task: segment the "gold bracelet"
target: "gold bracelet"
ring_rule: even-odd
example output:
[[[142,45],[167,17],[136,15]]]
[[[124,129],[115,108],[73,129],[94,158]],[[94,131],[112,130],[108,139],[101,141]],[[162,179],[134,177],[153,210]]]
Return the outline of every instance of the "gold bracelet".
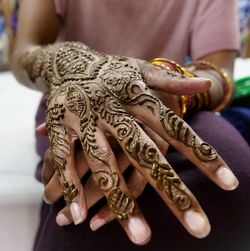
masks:
[[[174,61],[164,58],[154,58],[149,61],[149,62],[155,65],[157,65],[161,66],[166,69],[170,70],[175,71],[187,77],[195,77],[196,75],[184,67],[180,66],[179,64]]]
[[[223,81],[223,85],[224,95],[221,101],[216,107],[212,109],[213,112],[217,112],[223,110],[230,102],[232,98],[233,94],[233,84],[229,77],[227,73],[213,64],[209,62],[205,61],[193,61],[187,66],[194,66],[195,68],[195,70],[204,70],[208,69],[212,70],[216,72],[222,77]]]
[[[151,59],[149,62],[155,65],[161,66],[162,68],[174,71],[179,73],[187,77],[195,77],[195,74],[194,74],[190,71],[184,67],[180,66],[179,64],[174,61],[164,58],[153,58],[155,59]],[[180,109],[181,109],[180,113],[180,117],[183,118],[187,111],[188,106],[190,99],[189,95],[181,95],[180,100]]]
[[[184,119],[184,117],[187,111],[187,104],[186,106],[187,99],[187,95],[181,95],[180,100],[180,118]]]

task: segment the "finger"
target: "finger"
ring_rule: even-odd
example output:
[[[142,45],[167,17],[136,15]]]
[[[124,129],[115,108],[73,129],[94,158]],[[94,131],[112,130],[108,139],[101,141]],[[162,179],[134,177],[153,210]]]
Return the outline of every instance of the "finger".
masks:
[[[43,184],[46,186],[53,176],[55,172],[55,170],[53,166],[53,162],[51,154],[51,150],[50,148],[45,152],[43,164],[42,171],[41,175]]]
[[[201,207],[196,199],[177,175],[166,160],[154,143],[138,125],[130,114],[126,113],[122,107],[120,106],[107,94],[102,100],[99,100],[100,108],[104,112],[102,118],[105,125],[113,134],[116,137],[124,151],[128,156],[131,162],[147,179],[156,190],[171,210],[183,225],[189,232],[191,234],[199,238],[206,236],[210,230],[210,225],[206,216]],[[114,119],[110,119],[111,114],[115,112]]]
[[[131,241],[138,245],[142,245],[149,241],[151,236],[151,232],[149,227],[134,199],[131,195],[124,179],[117,165],[114,154],[104,134],[100,131],[99,127],[93,127],[87,134],[83,134],[82,141],[83,148],[86,154],[86,157],[93,174],[94,179],[100,187],[107,199],[108,204],[124,229]]]
[[[151,128],[144,124],[143,127],[143,129],[145,132],[153,142],[155,142],[156,145],[163,155],[166,155],[167,151],[169,146],[167,142],[161,138],[158,134],[154,132]]]
[[[87,204],[87,209],[89,209],[94,205],[102,198],[104,197],[104,195],[98,184],[96,182],[92,174],[88,179],[84,187],[86,204]],[[65,206],[58,214],[56,220],[58,225],[60,226],[67,225],[73,222],[68,206]],[[117,155],[117,163],[122,173],[123,172],[124,172],[130,164],[130,163],[126,155],[123,152]],[[112,213],[112,220],[115,219],[115,216],[108,206],[103,208],[109,208],[110,216]],[[57,185],[56,190],[59,191],[60,197],[62,196],[59,185]],[[85,174],[82,173],[80,177],[81,177]],[[51,187],[52,193],[54,188],[52,188]],[[80,155],[83,156],[83,154]],[[133,191],[132,194],[133,196]]]
[[[85,190],[87,207],[88,209],[90,208],[98,202],[104,195],[98,184],[96,182],[92,174],[91,176],[87,181],[84,187]],[[116,154],[117,166],[118,166],[121,173],[123,173],[127,168],[127,167],[131,165],[130,161],[129,160],[126,155],[122,152]]]
[[[55,173],[52,177],[47,177],[46,180],[50,181],[46,183],[44,194],[46,194],[46,198],[45,199],[48,203],[54,203],[59,200],[60,197],[63,196],[63,190],[61,189],[61,185],[58,179],[58,175],[56,174]],[[89,169],[87,161],[83,154],[82,147],[81,148],[81,149],[77,146],[74,147],[75,151],[75,157],[74,155],[75,161],[76,171],[79,178],[80,179],[86,174]],[[43,173],[48,175],[46,170],[48,169],[52,169],[53,163],[52,161],[50,152],[48,150],[48,154],[46,154],[46,166],[44,163],[44,169]],[[86,197],[85,195],[85,199],[86,201]],[[47,201],[47,197],[49,200]]]
[[[101,190],[93,178],[92,175],[87,181],[84,187],[87,209],[91,208],[95,204],[104,196]],[[127,182],[127,185],[133,197],[136,198],[141,194],[145,187],[147,182],[143,176],[136,170],[133,170]],[[92,219],[90,225],[92,230],[96,230],[100,227],[116,218],[115,216],[108,206],[104,206]],[[166,154],[167,149],[167,145],[165,141],[156,134],[153,130],[143,125],[144,130],[149,136],[157,145],[163,154]],[[70,211],[67,206],[57,214],[57,222],[59,226],[67,225],[73,222],[68,212]],[[117,163],[120,170],[123,173],[130,164],[130,162],[126,155],[122,152],[116,155],[117,157]],[[56,187],[52,186],[50,190],[53,194],[57,192],[56,200],[63,195],[62,194],[60,188],[60,184],[56,181],[51,183],[56,185]],[[81,167],[81,165],[86,165],[81,158],[84,154],[76,154],[80,160],[76,161],[78,171]],[[84,173],[80,172],[78,176],[83,177],[86,172]]]
[[[87,209],[89,209],[101,199],[104,195],[92,176],[87,180],[84,189],[86,195],[85,200],[86,198]],[[138,198],[143,191],[148,181],[135,169],[134,169],[128,178],[127,185],[131,193],[134,198]],[[107,205],[105,206],[91,219],[90,224],[91,229],[94,231],[116,218],[114,214]],[[67,225],[73,222],[72,218],[70,214],[68,206],[67,206],[59,212],[56,219],[58,225],[60,226]],[[130,164],[130,162],[125,154],[122,151],[117,157],[117,163],[119,168],[123,173]],[[153,137],[158,136],[149,128],[147,128],[147,133],[149,136],[152,132]],[[157,145],[161,143],[165,144],[161,138]],[[164,146],[162,146],[162,152],[166,151]],[[59,191],[58,186],[56,189]]]
[[[134,169],[132,173],[131,173],[127,182],[127,185],[131,194],[134,198],[138,198],[142,193],[146,187],[147,181],[142,174],[135,169]],[[108,206],[103,206],[93,217],[90,222],[90,226],[93,231],[95,231],[104,225],[110,222],[115,219],[115,216]]]
[[[47,204],[54,204],[59,198],[63,196],[63,191],[62,186],[59,180],[58,174],[56,172],[51,178],[49,181],[46,185],[44,189],[44,199]]]
[[[139,95],[131,97],[131,102],[126,107],[129,111],[150,127],[163,138],[194,163],[203,172],[220,187],[226,190],[234,190],[238,185],[238,181],[222,158],[218,154],[212,146],[202,140],[192,129],[187,123],[180,118],[172,111],[163,105],[161,101],[151,95],[150,91],[146,88],[144,83],[144,90]],[[137,83],[138,86],[142,86],[142,83]]]
[[[137,198],[141,195],[145,188],[147,184],[148,183],[146,178],[136,169],[134,169],[132,173],[130,175],[127,182],[128,187],[131,192],[132,196],[136,198]]]
[[[149,88],[159,90],[171,94],[181,95],[186,94],[192,94],[204,92],[208,91],[211,85],[211,81],[205,78],[191,77],[186,77],[176,72],[169,70],[163,68],[149,63],[145,61],[137,60],[139,65],[143,76],[146,83]]]
[[[116,217],[112,210],[111,210],[109,206],[105,205],[94,215],[90,221],[90,227],[92,231],[96,231],[97,230],[103,226],[116,219]]]
[[[69,206],[65,206],[61,211],[59,211],[56,217],[56,223],[60,226],[65,226],[70,224],[73,223],[73,218],[72,218]]]
[[[46,123],[43,123],[39,125],[35,128],[36,135],[42,136],[46,136],[47,134],[47,132]]]
[[[87,217],[87,212],[83,189],[75,167],[74,150],[74,145],[71,136],[65,127],[61,125],[60,120],[64,115],[64,111],[63,105],[57,104],[48,109],[46,118],[47,120],[48,133],[50,141],[51,153],[54,167],[58,176],[58,179],[61,185],[66,203],[70,205],[70,209],[75,225],[80,223]],[[50,201],[49,194],[47,194],[45,189],[44,197],[45,197],[47,201]]]
[[[88,179],[84,187],[86,202],[88,210],[90,208],[98,202],[104,195],[98,184],[96,182],[93,175],[91,175]],[[121,152],[116,154],[117,166],[118,166],[121,173],[123,173],[131,164],[131,163],[128,158],[124,152]]]

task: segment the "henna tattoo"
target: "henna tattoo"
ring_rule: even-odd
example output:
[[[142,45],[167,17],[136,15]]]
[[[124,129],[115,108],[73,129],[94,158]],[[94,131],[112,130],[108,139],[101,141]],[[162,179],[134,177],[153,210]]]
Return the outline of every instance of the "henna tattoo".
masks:
[[[183,143],[187,146],[191,147],[193,152],[199,160],[206,161],[206,162],[211,161],[217,159],[218,155],[214,148],[212,146],[205,142],[198,142],[197,138],[195,134],[192,129],[188,126],[186,122],[179,118],[174,112],[167,108],[162,105],[160,107],[160,120],[165,131],[170,135]]]
[[[96,93],[97,100],[96,101],[98,107],[100,107],[100,111],[101,116],[105,121],[116,129],[117,136],[120,141],[124,141],[126,151],[138,162],[138,164],[146,168],[150,169],[151,176],[156,182],[158,189],[163,190],[167,195],[180,210],[188,209],[191,205],[191,198],[187,194],[181,187],[181,181],[175,174],[172,168],[168,164],[160,163],[160,157],[158,152],[156,148],[146,143],[140,143],[144,141],[140,134],[140,129],[131,116],[131,115],[124,111],[121,105],[108,94],[106,94],[102,91],[98,90]]]
[[[193,152],[196,156],[198,158],[203,161],[211,161],[216,159],[218,155],[214,148],[206,142],[199,143],[195,134],[191,128],[187,124],[187,123],[180,118],[170,109],[165,107],[159,99],[147,93],[147,87],[141,83],[139,84],[132,80],[141,80],[138,78],[136,78],[136,74],[131,74],[130,78],[126,76],[124,79],[112,82],[105,74],[105,78],[101,76],[102,80],[103,79],[106,90],[116,97],[119,101],[129,105],[145,105],[145,107],[149,109],[152,114],[160,119],[162,126],[167,134],[180,141],[187,146],[192,148]]]
[[[171,167],[168,165],[164,163],[159,163],[158,165],[154,164],[153,165],[151,172],[151,177],[155,179],[157,182],[157,186],[160,191],[164,190],[168,197],[172,199],[174,203],[179,209],[184,210],[190,208],[191,204],[191,199],[184,190],[180,189],[179,184],[180,186],[181,182],[180,179],[175,177],[175,175],[171,171]]]
[[[80,118],[80,128],[81,132],[83,132],[88,122],[88,119],[86,115],[87,113],[90,109],[87,102],[88,98],[85,94],[85,92],[81,91],[81,87],[80,89],[79,86],[70,85],[67,90],[66,99],[66,100],[65,104],[67,108],[79,118]]]
[[[109,207],[110,207],[117,216],[119,220],[125,220],[127,219],[129,215],[133,215],[137,213],[138,209],[135,200],[130,196],[120,190],[118,186],[119,184],[119,178],[117,173],[112,172],[108,171],[101,170],[97,172],[95,172],[95,176],[97,177],[100,188],[104,191],[109,192],[108,199],[107,197]]]
[[[65,109],[62,104],[55,104],[53,107],[48,110],[47,111],[46,122],[48,130],[51,146],[51,152],[52,154],[55,167],[59,176],[63,175],[63,171],[65,170],[66,161],[66,157],[69,156],[70,152],[70,146],[66,139],[66,137],[67,133],[65,128],[58,122],[65,117],[64,116]]]
[[[143,83],[143,78],[139,67],[133,60],[118,56],[107,56],[91,50],[80,43],[67,42],[62,44],[49,45],[25,56],[22,62],[32,81],[40,76],[50,84],[50,96],[48,103],[47,122],[49,135],[55,167],[59,176],[63,177],[64,196],[66,201],[70,201],[79,193],[75,186],[64,178],[64,172],[67,158],[70,154],[70,146],[67,140],[67,132],[62,123],[65,111],[64,105],[70,113],[79,119],[81,135],[81,140],[85,153],[90,157],[102,162],[102,170],[95,172],[101,189],[106,193],[109,206],[120,220],[125,219],[137,211],[136,201],[119,188],[119,178],[117,173],[112,172],[108,162],[100,156],[96,137],[97,120],[100,118],[116,130],[117,138],[123,143],[128,154],[141,166],[148,169],[159,190],[164,191],[170,200],[181,210],[185,210],[191,206],[192,200],[183,188],[183,184],[169,165],[160,161],[160,154],[156,147],[145,142],[141,134],[141,129],[135,122],[132,116],[123,109],[122,105],[141,105],[146,107],[161,123],[166,133],[192,149],[197,158],[203,161],[211,161],[217,158],[217,153],[209,144],[199,141],[192,129],[172,111],[164,106],[160,100],[150,94]],[[63,104],[54,101],[58,89],[61,96],[65,95]]]
[[[217,153],[210,145],[204,142],[199,143],[194,133],[188,125],[169,109],[164,106],[160,100],[150,94],[146,94],[147,88],[138,82],[143,80],[139,67],[131,60],[125,57],[114,56],[110,60],[109,56],[104,55],[92,50],[80,43],[67,42],[62,44],[51,45],[42,49],[39,49],[29,56],[24,57],[23,64],[32,79],[38,76],[41,76],[54,86],[58,86],[69,82],[67,81],[83,82],[100,78],[102,84],[110,94],[125,104],[134,105],[147,103],[146,107],[156,116],[158,116],[166,133],[185,144],[186,146],[191,147],[196,157],[203,161],[210,161],[217,158]],[[80,122],[82,131],[86,120],[86,118]],[[84,97],[77,97],[78,101]]]
[[[95,137],[96,127],[96,120],[98,119],[98,115],[96,113],[96,107],[91,96],[89,91],[89,87],[85,85],[81,87],[69,85],[66,97],[66,107],[80,119],[80,127],[82,134],[81,140],[83,147],[85,151],[91,159],[93,158],[101,162],[103,167],[104,167],[108,170],[101,170],[94,173],[100,187],[107,194],[107,200],[109,206],[117,216],[118,220],[126,220],[129,215],[133,215],[138,212],[137,206],[135,200],[130,196],[123,192],[119,187],[119,177],[117,173],[112,172],[109,163],[100,155],[103,155],[99,152]],[[86,99],[90,100],[89,101],[89,107],[87,104]]]
[[[128,101],[129,99],[129,93],[132,92],[132,93],[137,90],[136,89],[137,85],[135,83],[132,87],[131,84],[135,81],[141,81],[143,80],[140,71],[139,67],[131,62],[129,62],[129,59],[124,57],[114,57],[106,70],[105,68],[103,72],[100,76],[101,81],[102,79],[102,84],[106,87],[111,94],[116,97],[120,100],[124,101]]]
[[[65,109],[62,104],[56,103],[53,107],[47,110],[46,122],[51,146],[51,151],[53,162],[54,167],[58,175],[58,176],[62,178],[63,192],[65,201],[70,202],[77,196],[78,190],[73,183],[67,181],[64,174],[66,163],[67,165],[67,158],[69,157],[71,149],[70,150],[70,145],[66,139],[67,135],[67,131],[66,131],[65,127],[60,124],[60,120],[64,118]]]
[[[37,78],[41,76],[42,65],[44,64],[45,54],[46,56],[45,51],[43,48],[39,48],[34,51],[30,53],[31,52],[26,53],[21,59],[21,64],[27,72],[30,79],[30,80],[34,82]]]
[[[25,55],[22,59],[21,63],[26,70],[31,80],[34,81],[39,77],[41,77],[45,80],[52,86],[60,86],[64,84],[67,80],[82,80],[80,81],[92,80],[96,78],[101,68],[104,64],[108,62],[108,56],[89,49],[89,48],[81,43],[73,42],[65,42],[47,46],[36,50],[32,52]]]
[[[88,80],[92,80],[96,78],[102,66],[108,62],[108,56],[97,52],[86,47],[83,50],[83,45],[80,43],[64,43],[64,47],[60,46],[60,48],[54,57],[55,57],[54,61],[55,73],[57,73],[59,77],[64,79],[64,81],[68,79],[72,80],[80,80],[84,81]]]
[[[66,202],[71,203],[73,199],[77,196],[78,192],[78,190],[75,186],[75,184],[71,183],[69,183],[69,182],[65,180],[63,184],[63,188],[64,188],[63,192],[64,198]]]

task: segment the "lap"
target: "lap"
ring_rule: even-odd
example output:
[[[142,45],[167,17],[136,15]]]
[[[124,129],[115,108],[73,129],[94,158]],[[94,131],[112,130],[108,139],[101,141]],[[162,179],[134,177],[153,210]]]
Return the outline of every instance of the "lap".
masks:
[[[72,225],[64,227],[60,227],[56,225],[55,218],[57,213],[63,206],[63,200],[58,201],[55,205],[51,206],[43,204],[41,216],[41,222],[34,251],[50,251],[54,250],[63,251],[88,250],[86,251],[111,250],[109,251],[118,250],[142,250],[146,251],[157,250],[169,250],[174,251],[200,249],[204,251],[246,251],[250,249],[250,234],[249,230],[250,220],[250,213],[249,215],[250,203],[248,192],[250,185],[250,151],[249,147],[236,130],[220,117],[208,112],[202,112],[194,116],[189,123],[200,136],[214,146],[237,176],[240,182],[240,186],[237,190],[230,192],[224,191],[217,187],[193,166],[185,157],[174,151],[169,152],[167,157],[169,161],[198,199],[208,216],[212,226],[212,230],[209,236],[203,240],[196,239],[188,234],[149,185],[138,200],[140,206],[152,229],[153,236],[149,244],[143,247],[138,247],[130,242],[117,221],[108,224],[95,232],[90,231],[89,222],[91,217],[101,206],[104,202],[103,201],[90,210],[88,218],[84,223],[77,226]]]

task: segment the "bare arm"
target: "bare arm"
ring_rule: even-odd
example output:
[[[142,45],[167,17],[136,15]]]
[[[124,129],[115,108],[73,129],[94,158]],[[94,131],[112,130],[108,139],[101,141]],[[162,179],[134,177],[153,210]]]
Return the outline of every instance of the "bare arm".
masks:
[[[57,36],[60,26],[61,21],[58,15],[57,17],[55,10],[54,5],[52,0],[22,0],[20,4],[19,17],[19,21],[17,33],[17,39],[15,48],[12,57],[11,68],[19,82],[30,88],[39,90],[46,91],[45,87],[41,82],[43,81],[38,79],[35,85],[30,80],[26,72],[20,63],[20,60],[24,54],[28,52],[33,50],[39,46],[54,42]]]
[[[213,64],[225,71],[228,75],[231,80],[233,79],[234,60],[235,60],[237,51],[232,50],[222,50],[207,55],[201,58],[200,59],[200,60],[204,60]],[[222,99],[224,94],[222,81],[223,81],[214,71],[206,70],[202,70],[195,72],[198,76],[205,77],[211,79],[213,83],[211,86],[210,90],[210,94],[212,98],[212,108],[218,105]]]

